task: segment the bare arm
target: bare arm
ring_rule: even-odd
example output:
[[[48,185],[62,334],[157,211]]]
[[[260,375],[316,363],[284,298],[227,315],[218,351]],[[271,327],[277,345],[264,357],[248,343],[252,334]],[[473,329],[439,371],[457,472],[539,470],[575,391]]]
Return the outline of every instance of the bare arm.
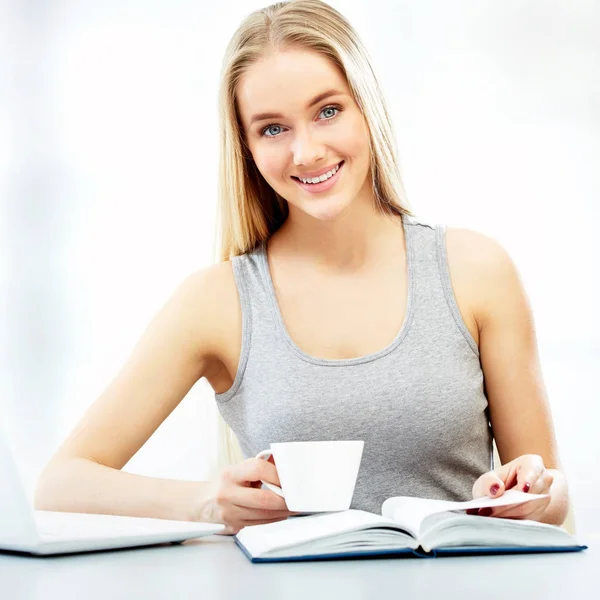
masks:
[[[122,468],[175,408],[197,380],[204,376],[222,386],[236,373],[241,341],[241,313],[230,263],[221,263],[187,278],[152,320],[120,372],[85,414],[76,428],[58,450],[40,476],[35,495],[35,508],[42,510],[98,513],[181,520],[214,522],[227,524],[224,533],[236,533],[243,526],[286,519],[290,514],[283,499],[269,490],[260,489],[260,479],[280,486],[275,466],[267,461],[252,458],[224,470],[215,482],[194,482],[155,478],[122,472]]]
[[[540,475],[538,487],[530,492],[542,492],[543,476],[552,499],[535,518],[550,523],[563,523],[568,507],[567,483],[561,469],[551,414],[541,370],[532,311],[523,286],[513,262],[501,246],[485,236],[467,230],[453,230],[448,235],[449,255],[461,256],[470,274],[475,319],[478,327],[480,356],[494,435],[507,480],[507,488],[518,485],[522,489],[532,470],[544,469],[548,472]],[[480,483],[483,495],[488,480],[484,478]]]
[[[207,491],[206,487],[193,482],[173,482],[119,472],[179,403],[196,381],[204,375],[214,349],[214,339],[209,328],[210,304],[206,298],[213,274],[209,270],[190,275],[178,288],[150,323],[125,364],[112,382],[85,414],[75,429],[62,445],[40,476],[35,495],[36,509],[119,514],[188,520],[192,519],[192,497]]]
[[[218,368],[218,360],[227,345],[231,362],[231,348],[239,334],[241,319],[230,263],[223,263],[187,277],[149,324],[127,361],[115,378],[85,414],[75,429],[58,450],[40,475],[35,492],[35,508],[42,510],[100,513],[181,520],[194,520],[224,522],[227,517],[228,490],[238,494],[238,487],[220,482],[200,482],[160,479],[123,472],[122,468],[174,409],[198,380]],[[255,468],[264,470],[255,478],[278,482],[274,466],[258,460]],[[264,508],[278,507],[280,499],[273,501],[264,490],[255,490]],[[252,464],[243,471],[253,477]],[[243,506],[247,499],[243,498],[237,502]],[[227,471],[225,479],[232,480]]]

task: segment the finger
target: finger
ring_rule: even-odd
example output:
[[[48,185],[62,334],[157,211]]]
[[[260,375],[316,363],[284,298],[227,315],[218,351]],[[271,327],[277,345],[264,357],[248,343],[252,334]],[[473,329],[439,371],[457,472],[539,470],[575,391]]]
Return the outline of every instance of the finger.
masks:
[[[284,518],[280,518],[276,519],[267,519],[255,521],[251,521],[239,520],[227,525],[218,535],[234,535],[238,533],[242,529],[247,526],[272,523],[284,520]]]
[[[551,494],[551,487],[554,480],[554,475],[547,470],[544,470],[541,476],[536,479],[529,487],[525,486],[522,491],[527,490],[528,493],[533,494]]]
[[[554,476],[549,470],[545,469],[542,476],[538,480],[535,487],[533,487],[530,493],[536,493],[541,494],[546,493],[550,493],[552,485],[554,482]]]
[[[250,524],[258,524],[259,522],[274,521],[272,522],[286,520],[291,514],[287,511],[262,511],[245,507],[241,507],[233,505],[229,505],[222,510],[220,517],[220,521],[229,527],[240,527],[242,522],[247,525]]]
[[[242,520],[250,524],[257,524],[260,522],[276,522],[288,519],[292,514],[286,511],[287,512],[281,512],[277,514],[265,515],[261,517],[250,516],[247,518]]]
[[[542,475],[545,469],[543,459],[538,455],[526,455],[520,458],[520,464],[517,473],[517,482],[515,487],[519,490],[526,492],[530,492],[532,487]]]
[[[228,470],[229,480],[246,486],[249,482],[264,481],[282,487],[274,464],[265,460],[252,458],[246,460],[239,464],[232,467]]]
[[[552,484],[553,480],[553,475],[546,470],[544,470],[540,476],[533,481],[526,483],[530,483],[529,488],[525,483],[521,491],[525,491],[532,494],[545,494],[550,492],[550,488]]]
[[[284,498],[267,489],[262,489],[247,487],[236,486],[229,492],[227,500],[233,505],[248,509],[257,509],[269,511],[287,511],[288,509]]]
[[[492,516],[502,518],[525,519],[529,519],[532,515],[543,512],[551,501],[550,497],[533,500],[521,505],[504,507],[494,507]]]
[[[286,519],[284,518],[279,518],[275,519],[268,519],[253,521],[241,521],[239,525],[243,528],[244,527],[258,525],[268,524],[278,522],[279,522]]]
[[[507,490],[513,488],[517,481],[517,474],[519,465],[518,460],[513,460],[503,465],[496,470],[499,476],[502,480],[504,484],[504,489]]]
[[[253,509],[243,506],[234,505],[229,507],[224,516],[226,521],[232,523],[236,523],[241,521],[250,522],[255,521],[278,520],[286,519],[293,514],[286,510],[273,510]]]
[[[493,498],[501,496],[505,490],[505,486],[503,481],[495,471],[490,471],[490,472],[483,474],[474,484],[472,492],[474,498],[478,498],[487,496]]]
[[[287,509],[283,510],[248,509],[248,507],[233,505],[233,507],[238,513],[236,516],[242,520],[246,520],[250,521],[254,520],[273,519],[284,519],[294,514]]]
[[[275,519],[286,518],[293,515],[293,513],[287,509],[281,510],[274,510],[252,509],[253,510],[244,518],[248,520],[267,519],[277,518]]]

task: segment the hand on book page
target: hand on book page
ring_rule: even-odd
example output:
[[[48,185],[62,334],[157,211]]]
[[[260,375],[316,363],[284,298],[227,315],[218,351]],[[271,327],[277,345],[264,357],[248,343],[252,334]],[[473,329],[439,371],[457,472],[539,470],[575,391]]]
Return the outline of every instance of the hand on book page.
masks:
[[[400,522],[409,527],[411,531],[418,532],[421,522],[428,516],[436,513],[450,511],[464,511],[489,507],[514,506],[546,498],[545,494],[534,494],[513,490],[508,490],[501,497],[495,498],[484,497],[464,502],[458,502],[408,497],[395,497],[387,499],[382,505],[382,515]]]
[[[523,519],[543,521],[545,512],[552,500],[552,488],[555,476],[553,472],[545,467],[542,457],[538,455],[526,454],[504,464],[499,467],[480,476],[474,484],[472,489],[474,499],[485,496],[494,497],[501,497],[507,489],[522,490],[527,493],[546,494],[547,497],[534,503],[528,503],[514,507],[510,506],[495,510],[485,509],[484,516],[491,516],[516,519]],[[558,485],[557,490],[562,486]]]

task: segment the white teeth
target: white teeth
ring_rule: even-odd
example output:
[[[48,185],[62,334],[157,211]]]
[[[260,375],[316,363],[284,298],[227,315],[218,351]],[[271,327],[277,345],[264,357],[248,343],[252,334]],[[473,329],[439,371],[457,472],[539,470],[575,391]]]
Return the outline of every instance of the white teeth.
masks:
[[[307,184],[313,184],[325,181],[334,175],[339,169],[340,165],[339,164],[328,172],[318,177],[313,178],[309,179],[299,178],[303,183]]]

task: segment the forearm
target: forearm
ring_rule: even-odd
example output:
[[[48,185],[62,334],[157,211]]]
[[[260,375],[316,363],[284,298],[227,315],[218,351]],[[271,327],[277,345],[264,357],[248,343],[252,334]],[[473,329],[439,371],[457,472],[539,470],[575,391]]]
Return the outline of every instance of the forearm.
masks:
[[[562,525],[567,517],[569,500],[567,483],[564,475],[558,469],[547,469],[553,474],[554,479],[550,489],[551,501],[546,508],[544,512],[539,520],[546,523],[558,525]]]
[[[198,482],[155,478],[129,473],[108,467],[83,458],[62,459],[48,466],[41,475],[36,488],[34,503],[36,509],[40,510],[121,515],[187,521],[214,521],[215,511],[211,508],[215,485],[211,482]]]

